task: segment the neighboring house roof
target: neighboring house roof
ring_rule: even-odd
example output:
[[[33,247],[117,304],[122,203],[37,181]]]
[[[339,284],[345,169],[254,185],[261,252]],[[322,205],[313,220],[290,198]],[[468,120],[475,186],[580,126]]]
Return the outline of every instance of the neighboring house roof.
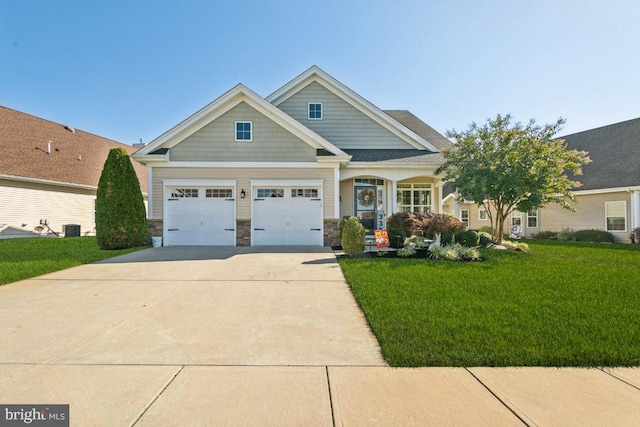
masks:
[[[421,150],[426,150],[435,152],[439,151],[439,145],[441,135],[436,136],[429,133],[419,133],[405,123],[412,120],[411,116],[416,119],[413,115],[407,112],[390,112],[384,112],[361,96],[316,66],[313,66],[267,97],[267,101],[277,106],[285,101],[313,82],[318,83],[385,128],[415,148]],[[425,136],[433,136],[439,141],[433,141]],[[421,124],[432,130],[425,123]]]
[[[96,188],[106,159],[111,148],[123,147],[130,154],[137,150],[132,147],[118,142],[5,107],[0,106],[0,177],[9,179],[62,185],[67,186]],[[146,168],[136,162],[132,162],[139,179],[142,192],[147,193],[147,177]]]
[[[573,177],[583,185],[575,190],[590,190],[636,186],[640,186],[640,118],[634,119],[589,130],[568,135],[562,137],[566,142],[569,149],[576,149],[582,151],[587,151],[592,162],[582,167],[583,175]]]
[[[338,158],[348,160],[348,155],[336,146],[291,117],[243,85],[239,84],[150,143],[139,151],[134,157],[141,162],[158,160],[159,154],[166,155],[168,150],[233,108],[244,102],[317,150],[325,150]]]

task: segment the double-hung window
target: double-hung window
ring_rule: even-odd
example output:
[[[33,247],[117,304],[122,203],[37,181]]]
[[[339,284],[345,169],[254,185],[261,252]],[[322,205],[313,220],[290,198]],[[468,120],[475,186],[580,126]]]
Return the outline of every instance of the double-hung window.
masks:
[[[463,224],[468,228],[469,226],[469,210],[465,209],[464,209],[460,211],[461,216],[460,219]]]
[[[488,219],[488,217],[486,209],[480,208],[478,211],[478,219],[484,221]]]
[[[626,231],[626,201],[615,201],[611,202],[605,202],[605,211],[606,231]]]
[[[252,121],[235,121],[235,141],[241,141],[252,142]]]
[[[538,210],[535,210],[527,212],[527,227],[530,228],[538,228]]]

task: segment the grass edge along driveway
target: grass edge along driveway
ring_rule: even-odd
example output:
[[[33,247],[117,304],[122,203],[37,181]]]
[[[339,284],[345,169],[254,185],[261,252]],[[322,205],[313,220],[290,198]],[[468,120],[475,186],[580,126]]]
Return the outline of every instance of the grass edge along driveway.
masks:
[[[382,349],[383,356],[391,366],[403,367],[426,366],[566,366],[585,367],[640,366],[640,246],[529,241],[530,254],[511,251],[482,250],[485,262],[460,262],[394,258],[340,258],[340,264],[351,289]]]
[[[0,285],[14,282],[73,267],[113,257],[143,249],[149,246],[119,250],[103,250],[99,248],[95,237],[75,237],[73,238],[28,238],[0,239]]]

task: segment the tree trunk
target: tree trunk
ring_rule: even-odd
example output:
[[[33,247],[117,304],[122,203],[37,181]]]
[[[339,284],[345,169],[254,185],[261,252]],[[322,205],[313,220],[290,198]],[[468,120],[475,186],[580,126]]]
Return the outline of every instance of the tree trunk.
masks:
[[[496,221],[495,226],[493,232],[494,232],[493,241],[498,244],[502,243],[504,232],[503,233],[504,227],[504,220],[505,220],[504,216],[502,212],[497,212],[496,215]]]

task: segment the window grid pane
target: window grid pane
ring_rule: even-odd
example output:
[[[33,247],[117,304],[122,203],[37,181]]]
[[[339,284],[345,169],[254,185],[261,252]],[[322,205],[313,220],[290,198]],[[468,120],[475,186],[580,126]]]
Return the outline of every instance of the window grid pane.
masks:
[[[251,141],[252,137],[251,136],[251,122],[236,122],[236,140],[241,141]]]

